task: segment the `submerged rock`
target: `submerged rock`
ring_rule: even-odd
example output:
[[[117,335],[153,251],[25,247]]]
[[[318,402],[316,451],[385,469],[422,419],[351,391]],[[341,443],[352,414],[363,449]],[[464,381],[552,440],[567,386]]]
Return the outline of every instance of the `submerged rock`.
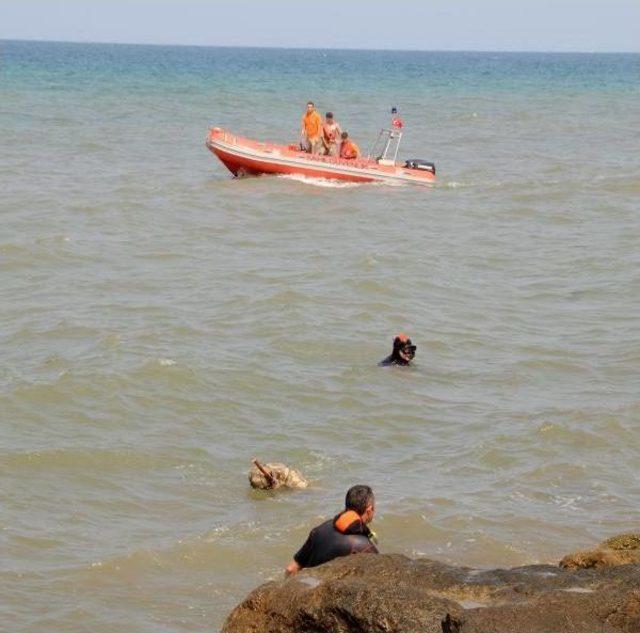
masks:
[[[634,533],[628,533],[615,536],[606,540],[594,549],[579,551],[566,556],[560,561],[560,566],[565,569],[594,568],[640,563],[640,534]]]
[[[261,466],[269,472],[273,478],[270,482],[265,475],[254,462],[248,474],[250,484],[253,488],[263,490],[274,490],[283,487],[294,489],[305,489],[308,485],[307,480],[302,476],[300,472],[281,463],[267,463]]]
[[[535,565],[506,570],[480,570],[452,566],[425,559],[413,560],[400,555],[381,555],[362,554],[336,559],[324,565],[303,571],[292,577],[267,583],[256,589],[229,615],[222,633],[476,633],[638,633],[640,629],[640,565],[633,565],[571,571],[548,565]]]

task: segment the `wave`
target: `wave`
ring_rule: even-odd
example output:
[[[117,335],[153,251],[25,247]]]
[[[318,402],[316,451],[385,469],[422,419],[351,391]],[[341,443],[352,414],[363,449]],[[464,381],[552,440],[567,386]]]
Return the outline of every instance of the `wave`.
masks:
[[[409,183],[399,182],[370,182],[360,183],[350,182],[334,179],[328,179],[306,176],[299,174],[283,174],[276,177],[287,180],[291,180],[305,184],[322,188],[339,189],[348,189],[366,187],[398,187],[405,188]]]
[[[284,175],[278,175],[277,178],[288,180],[290,180],[317,187],[335,189],[355,188],[361,186],[361,183],[355,183],[336,180],[305,176],[300,174],[290,174]]]

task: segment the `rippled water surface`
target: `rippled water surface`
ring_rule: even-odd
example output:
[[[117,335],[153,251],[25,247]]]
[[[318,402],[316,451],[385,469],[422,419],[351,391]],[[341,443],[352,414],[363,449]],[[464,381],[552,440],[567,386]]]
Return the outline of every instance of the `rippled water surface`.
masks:
[[[640,523],[640,56],[342,52],[76,45],[0,42],[0,291],[2,314],[0,384],[0,628],[12,631],[176,632],[217,630],[232,607],[255,585],[278,574],[314,524],[339,509],[345,490],[353,483],[370,482],[379,497],[376,522],[382,549],[484,567],[547,561]],[[400,107],[408,126],[403,154],[436,161],[440,180],[433,189],[378,186],[333,187],[288,178],[233,179],[202,144],[208,125],[221,124],[242,135],[288,142],[296,139],[299,117],[308,97],[330,110],[364,148],[375,135],[391,105]],[[274,497],[250,492],[245,475],[252,456],[298,466],[313,482],[307,491]],[[408,332],[418,347],[414,368],[377,368],[398,330]]]

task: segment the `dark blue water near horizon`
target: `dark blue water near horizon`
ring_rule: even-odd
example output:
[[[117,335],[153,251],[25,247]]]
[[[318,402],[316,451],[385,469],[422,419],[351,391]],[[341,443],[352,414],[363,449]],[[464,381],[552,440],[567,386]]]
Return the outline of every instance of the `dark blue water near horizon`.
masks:
[[[221,73],[251,80],[261,76],[273,78],[272,73],[276,68],[285,86],[288,78],[302,74],[310,80],[340,82],[345,74],[356,73],[364,79],[404,83],[413,79],[429,78],[432,88],[450,88],[463,81],[467,87],[505,88],[517,82],[522,88],[544,80],[546,89],[594,89],[601,88],[637,90],[640,76],[640,53],[557,53],[363,50],[211,47],[128,44],[97,44],[18,41],[0,41],[2,68],[10,79],[26,72],[44,68],[66,75],[69,79],[87,72],[109,74],[144,74],[145,78],[169,81],[177,77],[210,79]]]

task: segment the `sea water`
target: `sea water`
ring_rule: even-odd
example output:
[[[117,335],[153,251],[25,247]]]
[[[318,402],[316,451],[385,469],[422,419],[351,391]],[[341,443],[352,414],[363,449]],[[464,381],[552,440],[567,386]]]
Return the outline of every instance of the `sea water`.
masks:
[[[604,55],[275,50],[1,42],[0,47],[0,353],[0,629],[15,632],[213,632],[252,588],[279,574],[314,524],[340,510],[347,487],[368,482],[378,495],[375,523],[381,550],[476,566],[504,566],[556,561],[564,554],[640,524],[640,55]],[[439,170],[436,187],[334,186],[323,181],[270,177],[235,180],[203,145],[208,125],[219,125],[251,138],[297,143],[301,116],[308,98],[334,115],[365,152],[396,105],[406,122],[401,156],[435,161]],[[246,475],[252,457],[291,464],[312,481],[307,491],[274,495],[250,492]],[[411,335],[418,354],[412,368],[378,368],[398,330]]]

